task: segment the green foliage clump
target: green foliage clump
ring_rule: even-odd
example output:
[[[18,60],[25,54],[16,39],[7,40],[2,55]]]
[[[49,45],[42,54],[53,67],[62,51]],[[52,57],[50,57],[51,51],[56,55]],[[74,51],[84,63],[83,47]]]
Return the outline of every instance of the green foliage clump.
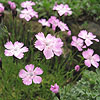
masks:
[[[60,96],[61,100],[100,100],[100,69],[97,69],[96,72],[90,71],[88,70],[84,71],[82,76],[81,80],[80,80],[75,84],[77,85],[73,84],[75,85],[68,85],[63,87],[65,88],[61,88],[60,91]],[[58,97],[55,97],[55,100],[57,100],[56,98]]]

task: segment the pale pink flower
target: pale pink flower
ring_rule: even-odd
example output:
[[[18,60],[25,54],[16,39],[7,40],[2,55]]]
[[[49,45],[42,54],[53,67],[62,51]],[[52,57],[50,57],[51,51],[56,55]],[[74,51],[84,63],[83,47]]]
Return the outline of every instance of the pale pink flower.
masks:
[[[28,52],[28,48],[26,47],[27,46],[23,47],[24,44],[17,41],[13,44],[10,40],[9,42],[8,42],[4,45],[6,49],[5,50],[4,54],[6,55],[4,56],[14,56],[19,59],[23,58],[24,57],[24,53],[27,52]]]
[[[58,27],[62,30],[60,31],[64,31],[69,30],[68,26],[64,23],[61,21],[58,23]]]
[[[21,7],[26,8],[32,8],[33,5],[35,5],[35,3],[31,1],[26,1],[21,3]]]
[[[60,56],[62,53],[62,49],[61,48],[63,45],[63,43],[61,39],[59,38],[55,38],[57,37],[53,36],[50,34],[47,35],[45,39],[44,33],[40,32],[42,33],[37,33],[39,34],[35,35],[37,39],[35,43],[35,47],[41,51],[43,51],[43,53],[46,58],[47,59],[51,59],[54,55],[55,53],[56,56]]]
[[[90,40],[95,40],[96,42],[100,42],[98,41],[100,40],[96,39],[96,35],[92,35],[94,34],[90,32],[89,33],[85,30],[84,30],[80,31],[80,33],[78,35],[80,38],[85,39],[85,42],[87,46],[91,46],[90,45],[94,43]]]
[[[41,75],[43,72],[43,70],[41,68],[37,67],[34,69],[34,65],[30,64],[31,65],[26,65],[25,67],[26,71],[23,69],[21,69],[19,73],[19,77],[22,78],[24,84],[27,85],[31,85],[32,84],[32,80],[35,84],[40,84],[42,82],[42,78],[39,76],[37,75]]]
[[[8,1],[8,3],[10,6],[11,10],[17,9],[16,8],[16,4],[14,2]]]
[[[41,26],[46,26],[50,27],[50,23],[47,21],[45,20],[47,19],[41,19],[37,21],[43,25]]]
[[[69,7],[66,3],[66,5],[61,4],[59,5],[55,5],[53,8],[53,10],[57,10],[60,16],[65,15],[65,16],[73,14],[72,13],[71,8],[69,8]]]
[[[51,16],[48,21],[51,25],[52,23],[52,28],[55,32],[57,25],[58,27],[59,22],[59,18],[58,20],[55,16]]]
[[[53,87],[53,85],[52,84],[50,90],[54,93],[58,93],[59,91],[59,87],[56,82]]]
[[[83,45],[83,40],[79,38],[75,37],[77,36],[72,36],[72,40],[71,45],[75,47],[80,51],[82,51]]]
[[[98,68],[99,64],[98,61],[99,63],[100,59],[99,55],[95,54],[93,56],[94,50],[93,49],[89,49],[87,50],[82,52],[83,57],[86,59],[84,62],[86,66],[91,67],[91,65],[92,65],[97,68]]]
[[[78,71],[80,70],[80,66],[78,65],[75,66],[75,71],[79,72]]]
[[[38,18],[38,16],[37,12],[36,12],[32,9],[25,9],[23,10],[22,10],[20,15],[19,16],[20,18],[24,18],[26,21],[30,21],[32,17],[36,16],[34,17]]]
[[[3,13],[4,11],[4,7],[2,3],[0,3],[0,13]]]

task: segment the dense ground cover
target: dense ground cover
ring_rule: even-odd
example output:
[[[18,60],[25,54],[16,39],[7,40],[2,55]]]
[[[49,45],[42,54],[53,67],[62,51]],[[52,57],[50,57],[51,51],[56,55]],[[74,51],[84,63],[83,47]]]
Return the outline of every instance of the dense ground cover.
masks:
[[[14,4],[8,4],[8,0],[1,0],[0,3],[2,3],[5,8],[4,13],[2,5],[0,5],[0,41],[0,83],[0,100],[68,100],[99,100],[100,96],[99,86],[100,82],[99,75],[100,70],[99,69],[100,53],[98,47],[100,43],[99,42],[100,36],[95,34],[88,31],[86,31],[88,24],[89,23],[85,23],[83,28],[78,31],[79,32],[74,33],[70,25],[70,21],[77,24],[77,22],[81,23],[84,20],[88,20],[89,18],[94,21],[99,21],[100,10],[99,5],[99,0],[61,0],[49,0],[51,1],[43,0],[33,0],[33,8],[29,7],[24,9],[25,4],[20,5],[24,0],[11,0],[16,3],[16,7]],[[68,10],[64,12],[58,8],[62,9],[62,6],[65,6]],[[65,5],[59,5],[63,3]],[[32,69],[34,64],[34,70]],[[29,8],[29,12],[27,11]],[[40,20],[45,19],[47,20]]]

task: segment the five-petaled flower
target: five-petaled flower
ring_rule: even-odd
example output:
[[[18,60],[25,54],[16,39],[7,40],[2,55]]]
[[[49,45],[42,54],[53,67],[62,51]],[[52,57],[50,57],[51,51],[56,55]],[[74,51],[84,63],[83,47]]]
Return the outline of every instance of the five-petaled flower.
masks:
[[[66,5],[61,4],[59,5],[56,4],[53,8],[53,10],[57,10],[59,15],[62,16],[63,15],[68,16],[66,15],[71,15],[72,13],[71,8],[69,8],[69,7],[66,3]]]
[[[35,5],[35,3],[31,1],[26,1],[21,3],[21,7],[26,8],[32,8],[33,5]]]
[[[4,56],[14,56],[19,59],[23,58],[24,57],[24,53],[27,52],[28,52],[28,48],[27,47],[23,47],[24,44],[17,41],[13,44],[10,40],[9,42],[8,42],[4,45],[6,49],[5,50],[4,54],[6,55]]]
[[[45,20],[47,19],[41,19],[37,21],[43,25],[41,26],[46,26],[50,27],[50,23],[47,21]]]
[[[30,21],[32,17],[33,19],[34,15],[37,19],[38,17],[38,13],[36,12],[32,9],[26,9],[22,10],[20,15],[19,16],[20,18],[24,18],[26,21]]]
[[[24,84],[27,85],[31,85],[32,84],[32,80],[35,84],[40,84],[42,82],[42,78],[39,76],[37,75],[41,75],[43,72],[43,70],[41,68],[37,67],[34,69],[34,65],[30,64],[31,65],[26,65],[25,67],[26,71],[23,69],[21,69],[19,73],[19,77],[22,78]]]
[[[85,42],[87,46],[91,46],[90,45],[94,43],[90,40],[95,40],[96,42],[100,42],[98,41],[100,40],[96,39],[96,35],[92,35],[94,34],[90,32],[89,33],[85,30],[84,30],[80,31],[80,33],[78,35],[80,38],[85,39]]]
[[[86,59],[84,62],[86,66],[91,67],[91,65],[92,65],[97,68],[98,68],[99,64],[98,61],[99,63],[100,59],[99,55],[95,54],[93,56],[94,50],[93,49],[89,49],[87,50],[82,52],[83,57]]]
[[[80,51],[84,50],[82,49],[83,47],[83,40],[79,38],[75,37],[77,36],[72,36],[72,40],[71,45],[75,47]]]
[[[50,90],[54,93],[58,93],[59,91],[59,87],[56,82],[53,87],[53,85],[52,84]]]
[[[51,59],[54,55],[54,54],[58,56],[60,56],[62,53],[62,49],[61,48],[63,45],[63,43],[61,39],[59,38],[55,38],[57,37],[53,36],[50,34],[47,35],[45,39],[44,33],[40,32],[42,33],[37,33],[39,34],[35,35],[38,40],[36,40],[35,45],[35,47],[41,51],[43,51],[43,53],[46,58],[47,59]]]

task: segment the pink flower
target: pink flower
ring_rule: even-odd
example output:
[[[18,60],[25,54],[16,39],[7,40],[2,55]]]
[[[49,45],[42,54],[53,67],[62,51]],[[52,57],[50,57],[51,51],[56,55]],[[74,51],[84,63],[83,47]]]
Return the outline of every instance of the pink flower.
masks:
[[[77,66],[76,64],[75,69],[77,72],[80,70],[80,66],[78,65]]]
[[[11,10],[17,9],[16,8],[16,4],[14,2],[8,1],[8,3],[10,6]]]
[[[60,16],[65,15],[65,16],[73,14],[72,13],[71,8],[69,8],[69,7],[66,3],[66,5],[61,4],[59,5],[55,5],[53,8],[53,10],[57,10]]]
[[[38,17],[37,11],[36,13],[33,9],[25,9],[23,10],[22,10],[20,15],[18,16],[21,18],[25,18],[26,21],[32,20],[30,19],[35,16],[37,19]]]
[[[87,46],[91,46],[90,45],[94,43],[90,40],[95,40],[96,42],[100,42],[98,41],[100,40],[96,39],[96,35],[93,35],[90,31],[89,33],[85,30],[84,30],[80,31],[80,33],[78,35],[80,38],[85,39],[85,42]]]
[[[52,23],[52,28],[55,32],[57,25],[58,27],[59,22],[59,18],[58,20],[55,16],[51,16],[48,21],[51,25]]]
[[[24,44],[17,41],[16,41],[13,45],[11,41],[8,42],[4,45],[6,49],[5,50],[4,54],[6,55],[4,56],[14,56],[19,59],[23,58],[24,56],[24,52],[28,52],[28,48],[27,47],[23,47]]]
[[[35,5],[35,3],[31,1],[26,1],[21,3],[21,7],[26,8],[32,8],[33,5]]]
[[[75,47],[80,51],[82,51],[83,45],[83,40],[79,38],[75,37],[77,36],[72,36],[72,40],[71,45]]]
[[[69,30],[68,26],[64,23],[61,21],[58,23],[58,27],[62,30],[60,31],[64,31]]]
[[[0,3],[0,13],[3,13],[4,11],[4,7],[2,3]]]
[[[98,68],[99,64],[98,61],[99,63],[100,59],[99,55],[95,54],[93,55],[94,52],[93,49],[89,49],[87,50],[82,52],[83,57],[86,59],[84,62],[86,66],[91,67],[91,63],[94,67]]]
[[[57,83],[55,83],[54,86],[52,84],[50,90],[54,93],[58,93],[59,89],[59,85],[58,87]]]
[[[43,25],[43,26],[47,26],[50,27],[50,23],[47,21],[45,20],[47,19],[41,19],[37,21]]]
[[[20,70],[19,75],[20,78],[22,78],[23,82],[25,85],[31,85],[32,84],[32,79],[35,84],[40,84],[42,82],[42,78],[39,76],[38,75],[41,75],[43,73],[43,70],[41,68],[37,67],[34,69],[34,65],[31,64],[30,65],[27,65],[25,66],[26,71],[23,69]],[[34,70],[33,70],[34,69]]]
[[[71,36],[71,32],[70,29],[67,33],[68,36]]]
[[[59,38],[55,38],[57,37],[53,36],[50,34],[47,35],[45,39],[44,33],[40,32],[42,33],[37,33],[39,34],[35,35],[38,40],[36,40],[35,44],[34,44],[36,48],[40,50],[41,51],[43,51],[43,53],[46,58],[47,59],[51,59],[54,55],[54,54],[58,56],[60,56],[62,53],[62,49],[61,48],[63,45],[63,43],[61,39]]]

